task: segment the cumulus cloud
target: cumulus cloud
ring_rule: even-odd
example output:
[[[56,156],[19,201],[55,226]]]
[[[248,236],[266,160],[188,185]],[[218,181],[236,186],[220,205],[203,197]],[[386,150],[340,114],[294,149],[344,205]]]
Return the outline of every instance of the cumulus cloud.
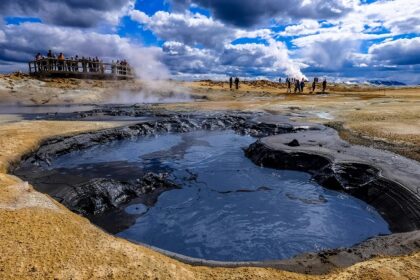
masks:
[[[369,48],[368,52],[372,57],[373,61],[388,65],[413,65],[420,64],[420,39],[418,36],[417,38],[407,39],[400,39],[392,41],[389,41],[378,44],[374,44]]]
[[[227,27],[222,23],[200,14],[187,13],[183,14],[179,13],[171,13],[160,11],[149,17],[145,14],[135,9],[131,14],[132,19],[142,24],[160,38],[166,41],[178,41],[191,46],[200,45],[207,47],[214,48],[227,43],[237,37],[236,30],[232,28]]]
[[[210,72],[209,70],[210,68],[212,73],[218,73],[222,69],[218,69],[219,59],[216,52],[206,49],[200,49],[191,47],[180,42],[170,41],[164,43],[163,47],[164,57],[164,61],[169,67],[173,72],[176,75],[188,73],[189,74],[204,74]]]
[[[299,23],[300,24],[287,26],[284,31],[279,33],[279,35],[284,36],[296,36],[309,35],[314,34],[318,32],[321,26],[316,20],[303,20]]]
[[[205,15],[190,12],[180,13],[158,12],[151,16],[135,9],[131,14],[132,19],[140,23],[146,29],[150,30],[157,36],[165,41],[162,48],[165,55],[163,59],[175,75],[196,74],[204,75],[210,72],[216,75],[224,74],[229,75],[251,76],[260,75],[276,76],[284,74],[302,77],[299,65],[289,58],[288,49],[282,42],[277,42],[272,38],[274,34],[270,29],[261,29],[249,30],[230,26]],[[235,40],[242,38],[260,38],[264,43],[232,44]]]
[[[216,18],[226,23],[242,27],[248,27],[262,23],[267,23],[268,19],[277,17],[297,19],[308,18],[322,18],[326,19],[340,17],[352,10],[359,1],[357,0],[286,0],[282,1],[274,0],[261,0],[257,2],[253,0],[214,0],[210,1],[206,0],[172,0],[176,9],[180,10],[188,8],[192,3],[211,10]]]
[[[134,5],[135,0],[82,0],[33,0],[29,1],[25,0],[2,0],[0,3],[0,15],[22,17],[28,16],[33,17],[39,17],[43,22],[56,25],[80,27],[84,28],[89,27],[93,27],[105,22],[114,25],[118,23],[120,17],[127,13]]]
[[[203,75],[210,74],[218,76],[225,75],[233,75],[245,77],[254,76],[276,77],[284,74],[295,77],[301,77],[303,76],[297,64],[289,58],[288,51],[283,43],[270,40],[269,45],[251,43],[234,45],[230,44],[225,46],[222,53],[211,49],[201,49],[188,46],[180,42],[166,42],[163,47],[165,63],[173,70],[175,75],[180,75],[184,77],[198,74]]]
[[[355,15],[358,14],[355,19],[361,21],[361,23],[378,27],[383,27],[389,30],[394,35],[408,33],[420,33],[420,19],[418,15],[420,14],[420,6],[417,0],[399,0],[391,1],[378,1],[368,5],[359,6],[355,12]]]

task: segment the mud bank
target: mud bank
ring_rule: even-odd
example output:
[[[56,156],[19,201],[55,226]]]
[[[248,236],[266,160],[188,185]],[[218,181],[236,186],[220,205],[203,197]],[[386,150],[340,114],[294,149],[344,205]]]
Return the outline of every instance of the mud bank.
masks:
[[[393,232],[405,232],[420,229],[420,166],[418,162],[395,156],[394,154],[365,147],[350,145],[340,139],[334,130],[327,128],[321,132],[315,131],[298,132],[292,135],[288,134],[280,135],[264,138],[251,145],[246,151],[247,156],[251,158],[258,165],[275,168],[306,171],[312,174],[315,181],[327,188],[348,193],[374,206],[388,222]]]
[[[116,140],[148,135],[172,132],[185,132],[195,130],[231,129],[237,132],[263,138],[252,145],[246,150],[246,154],[257,164],[276,168],[300,170],[310,172],[315,180],[325,187],[349,193],[373,205],[389,223],[393,232],[413,231],[409,233],[399,233],[383,237],[376,237],[351,248],[330,250],[317,253],[301,255],[289,260],[283,261],[243,263],[222,263],[197,260],[165,252],[169,255],[191,264],[229,267],[248,266],[274,267],[298,272],[313,273],[325,273],[335,268],[346,267],[358,262],[380,255],[396,255],[407,254],[420,250],[419,231],[414,231],[420,228],[420,200],[417,192],[420,170],[418,163],[388,153],[366,148],[352,146],[340,140],[334,130],[317,125],[294,124],[275,117],[263,115],[214,113],[209,115],[194,115],[160,114],[158,120],[145,122],[121,128],[110,129],[68,137],[59,137],[45,141],[36,152],[25,157],[18,168],[12,168],[12,172],[19,175],[19,170],[32,165],[38,171],[47,166],[52,158],[74,151]],[[123,182],[109,182],[105,184],[98,184],[99,190],[89,194],[89,205],[104,205],[103,201],[126,202],[134,197],[146,194],[142,185],[117,188],[120,192],[116,194],[106,191],[107,184],[125,184]],[[60,201],[64,204],[78,196],[76,189],[69,188],[66,194],[60,197]],[[74,211],[85,215],[87,209],[94,214],[96,208],[79,208],[84,204],[73,203],[74,207],[68,207]],[[160,192],[175,186],[165,181],[160,185],[150,190]],[[135,195],[131,197],[123,195],[128,188]],[[119,207],[119,203],[111,203],[106,207]]]

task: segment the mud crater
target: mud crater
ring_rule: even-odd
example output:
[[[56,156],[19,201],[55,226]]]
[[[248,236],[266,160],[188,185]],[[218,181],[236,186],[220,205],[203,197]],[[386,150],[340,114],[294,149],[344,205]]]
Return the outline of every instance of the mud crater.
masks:
[[[133,202],[140,203],[152,207],[162,192],[183,187],[168,179],[165,173],[146,173],[139,171],[140,177],[126,180],[122,179],[97,178],[94,176],[87,181],[74,181],[70,184],[54,181],[58,174],[50,174],[53,180],[48,180],[48,176],[36,176],[41,173],[46,174],[53,159],[71,153],[114,141],[152,135],[159,135],[167,133],[181,133],[202,130],[232,130],[239,134],[262,138],[247,148],[245,153],[255,164],[270,168],[302,171],[310,173],[314,181],[326,188],[350,194],[372,205],[388,223],[393,233],[415,231],[420,228],[420,198],[412,189],[418,183],[417,178],[408,182],[408,186],[384,176],[381,161],[359,160],[362,155],[356,152],[356,157],[343,155],[342,150],[352,151],[353,147],[336,139],[326,143],[318,141],[320,136],[332,138],[336,137],[331,129],[318,125],[292,123],[281,117],[241,113],[181,114],[163,112],[157,113],[152,110],[141,113],[135,108],[109,108],[81,113],[76,117],[85,118],[93,118],[99,116],[116,116],[151,117],[151,120],[120,128],[110,129],[68,137],[59,137],[45,141],[36,152],[26,156],[22,162],[11,171],[15,174],[30,181],[38,190],[49,194],[75,212],[84,215],[101,226],[107,218],[107,212],[117,209],[118,214],[112,217],[116,220],[124,215],[122,208]],[[333,250],[295,257],[289,261],[246,263],[247,265],[272,266],[295,271],[321,273],[335,267],[344,266],[372,257],[376,254],[362,255],[357,250],[369,250],[380,253],[382,248],[371,249],[381,243],[381,247],[393,246],[398,248],[388,254],[411,252],[418,249],[419,245],[416,239],[401,249],[399,244],[394,244],[399,235],[392,235],[389,240],[384,237],[376,237],[366,242],[351,249]],[[325,262],[325,254],[339,255],[346,251],[345,261]],[[203,261],[164,252],[190,263],[202,265]],[[133,219],[124,220],[117,228],[118,232],[133,223]],[[313,139],[307,139],[307,131],[311,135],[319,135]],[[308,263],[302,264],[302,258],[311,259]],[[387,154],[380,154],[380,158],[386,161]],[[209,265],[228,265],[225,263],[210,263]],[[96,219],[100,214],[104,219]],[[275,145],[269,139],[274,138]]]

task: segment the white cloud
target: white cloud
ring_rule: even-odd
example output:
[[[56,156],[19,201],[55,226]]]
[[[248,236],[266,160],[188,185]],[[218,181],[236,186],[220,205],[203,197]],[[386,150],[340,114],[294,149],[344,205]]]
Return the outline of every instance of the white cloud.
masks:
[[[418,36],[417,38],[407,39],[399,39],[397,40],[384,42],[379,44],[375,44],[370,47],[368,51],[372,58],[373,62],[379,62],[383,64],[392,65],[411,65],[420,64],[420,39]]]
[[[142,12],[134,11],[131,16],[132,19],[144,25],[145,28],[151,30],[158,37],[166,41],[178,41],[191,46],[200,45],[207,47],[216,48],[228,43],[237,37],[237,30],[226,26],[220,22],[216,21],[211,18],[197,13],[195,14],[188,12],[184,14],[176,13],[171,13],[160,11],[149,17]]]
[[[320,24],[315,20],[303,20],[297,25],[295,25],[287,26],[284,31],[279,33],[279,35],[284,36],[298,36],[315,34],[315,33],[319,32],[320,26]]]
[[[137,22],[141,24],[146,24],[150,23],[151,19],[148,15],[141,11],[137,10],[134,10],[130,11],[130,16],[132,20]]]
[[[258,72],[270,75],[280,75],[284,72],[289,75],[302,76],[297,63],[289,58],[287,47],[281,42],[276,42],[272,37],[274,33],[269,29],[248,30],[232,27],[205,15],[188,12],[182,14],[178,13],[158,12],[150,17],[143,13],[134,11],[131,15],[132,19],[137,21],[160,38],[166,41],[162,47],[165,54],[165,61],[176,75],[182,75],[182,73],[203,73],[207,72],[220,73],[234,73],[238,75],[254,75]],[[267,43],[237,44],[233,45],[232,42],[240,38],[261,38]]]

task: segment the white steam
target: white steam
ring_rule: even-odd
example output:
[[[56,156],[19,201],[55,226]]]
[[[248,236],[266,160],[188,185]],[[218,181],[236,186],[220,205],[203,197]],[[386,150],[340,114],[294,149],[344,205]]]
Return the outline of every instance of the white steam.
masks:
[[[188,102],[192,100],[189,92],[186,88],[178,86],[173,82],[160,80],[150,81],[151,80],[144,82],[142,90],[138,91],[121,91],[115,94],[107,103],[116,104],[134,104],[139,103],[143,104],[158,103],[175,103]]]
[[[142,89],[138,91],[121,91],[114,94],[107,102],[114,104],[156,103],[175,103],[192,101],[189,92],[186,88],[178,86],[176,83],[170,81],[171,76],[169,71],[165,64],[162,63],[162,49],[155,47],[143,47],[127,45],[120,50],[123,57],[126,58],[130,65],[133,69],[137,78],[142,81]]]
[[[161,56],[162,52],[160,48],[154,47],[142,47],[127,45],[121,49],[122,56],[127,59],[129,63],[134,70],[137,77],[138,78],[145,81],[166,80],[170,78],[170,74],[165,64],[161,63]]]
[[[272,55],[276,60],[273,66],[283,70],[284,74],[289,77],[294,78],[300,79],[304,78],[307,79],[307,77],[302,73],[299,65],[289,57],[289,53],[288,49],[283,42],[277,41],[271,38],[267,38],[268,43],[269,43],[268,47],[270,55]]]

